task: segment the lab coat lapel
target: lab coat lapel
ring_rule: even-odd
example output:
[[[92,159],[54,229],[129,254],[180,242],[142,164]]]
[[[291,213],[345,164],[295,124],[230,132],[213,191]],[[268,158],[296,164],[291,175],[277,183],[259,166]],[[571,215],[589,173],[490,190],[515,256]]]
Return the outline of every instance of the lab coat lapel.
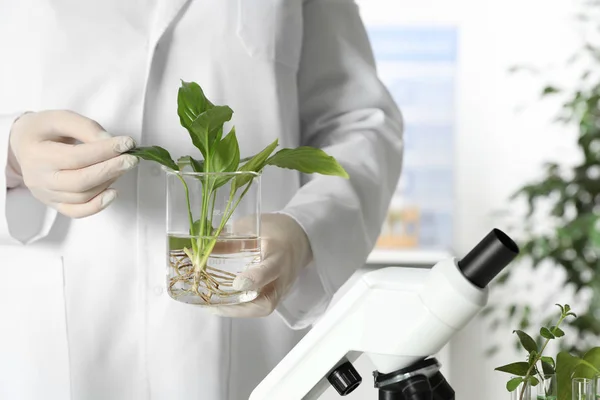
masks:
[[[165,32],[180,14],[184,8],[191,0],[158,0],[157,4],[157,8],[154,20],[153,27],[151,34],[151,42],[154,46],[158,43]]]

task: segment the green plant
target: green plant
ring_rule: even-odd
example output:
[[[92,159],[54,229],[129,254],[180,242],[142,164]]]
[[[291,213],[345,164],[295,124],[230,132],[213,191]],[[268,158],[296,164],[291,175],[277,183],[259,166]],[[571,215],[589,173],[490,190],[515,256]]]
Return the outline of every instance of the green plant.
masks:
[[[600,347],[595,347],[586,351],[582,357],[575,356],[566,351],[560,352],[557,357],[558,396],[559,400],[571,400],[571,380],[574,378],[594,378],[600,375]]]
[[[508,373],[516,376],[507,382],[506,387],[509,392],[514,392],[522,383],[528,383],[534,387],[538,385],[540,381],[537,377],[542,378],[542,374],[555,374],[556,361],[551,357],[544,355],[546,348],[550,341],[565,336],[564,331],[560,329],[560,326],[567,317],[572,316],[577,317],[571,310],[569,305],[556,305],[561,308],[561,313],[556,324],[549,327],[542,327],[539,332],[540,338],[543,342],[541,346],[530,336],[525,332],[521,330],[515,330],[522,347],[526,350],[528,354],[526,360],[512,363],[496,368],[497,371]],[[522,392],[519,400],[523,400],[524,392]]]
[[[562,349],[573,351],[581,350],[591,345],[586,338],[600,336],[600,280],[596,276],[600,261],[600,78],[595,71],[600,63],[600,49],[589,42],[569,60],[570,69],[579,68],[572,63],[579,62],[583,66],[577,81],[567,85],[548,85],[541,92],[542,98],[563,99],[560,113],[554,121],[577,131],[576,146],[580,159],[573,166],[557,162],[547,162],[539,179],[530,182],[517,190],[510,200],[526,200],[527,208],[522,225],[518,229],[524,228],[520,259],[530,262],[535,272],[540,265],[550,265],[564,272],[566,283],[572,285],[576,294],[585,289],[591,291],[591,299],[588,308],[580,310],[580,317],[572,324],[577,338],[577,345],[561,343]],[[517,304],[508,304],[502,313],[495,313],[494,307],[487,310],[499,324],[507,315],[509,323],[517,321],[526,329],[531,322],[531,305],[524,302]],[[509,283],[510,270],[495,282],[498,287]],[[539,229],[539,225],[547,225],[549,229]],[[540,310],[535,310],[538,316]]]
[[[508,373],[517,376],[508,381],[506,387],[509,392],[514,392],[522,383],[527,382],[534,387],[538,385],[542,378],[542,374],[547,375],[555,374],[557,379],[558,400],[571,400],[572,379],[577,378],[585,378],[594,379],[600,377],[600,347],[594,347],[583,351],[581,356],[574,355],[567,351],[562,351],[557,354],[556,361],[551,357],[543,354],[551,340],[566,336],[560,325],[570,316],[575,318],[568,325],[573,325],[578,319],[577,315],[572,312],[569,305],[557,305],[561,310],[561,314],[556,324],[549,327],[542,327],[539,332],[539,336],[537,341],[521,330],[515,330],[521,347],[528,352],[526,360],[512,363],[496,368],[497,371]],[[542,339],[542,344],[538,345],[540,339]]]
[[[304,146],[292,149],[281,149],[273,154],[278,144],[277,139],[254,156],[240,159],[240,150],[234,126],[224,138],[224,125],[233,118],[233,110],[226,105],[214,105],[205,95],[198,83],[182,81],[178,94],[178,113],[181,125],[187,130],[193,144],[199,151],[203,158],[196,158],[188,155],[181,157],[175,162],[167,150],[158,146],[138,147],[128,152],[145,160],[157,162],[174,171],[181,171],[184,166],[190,166],[202,183],[202,200],[200,205],[191,204],[188,186],[182,175],[177,174],[185,190],[189,220],[190,247],[183,248],[193,268],[187,269],[185,273],[178,271],[177,280],[192,281],[191,294],[199,296],[209,303],[210,297],[198,291],[202,283],[213,292],[219,290],[218,285],[211,273],[207,272],[207,262],[227,222],[254,181],[250,174],[231,174],[219,175],[213,173],[224,173],[239,172],[260,173],[266,166],[271,166],[290,169],[309,174],[315,173],[348,178],[348,174],[336,160],[320,149]],[[231,188],[226,208],[218,226],[213,226],[215,197],[218,189],[229,183]],[[200,219],[193,220],[192,206],[200,206]]]

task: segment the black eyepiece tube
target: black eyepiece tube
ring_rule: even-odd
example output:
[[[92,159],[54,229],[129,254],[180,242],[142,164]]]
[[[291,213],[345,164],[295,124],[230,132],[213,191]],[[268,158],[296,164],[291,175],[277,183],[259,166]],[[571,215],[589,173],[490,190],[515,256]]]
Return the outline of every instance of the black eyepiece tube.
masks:
[[[486,287],[508,264],[514,260],[519,253],[519,249],[516,243],[503,232],[498,229],[494,229],[463,258],[458,262],[458,266],[462,273],[471,283],[480,288]]]

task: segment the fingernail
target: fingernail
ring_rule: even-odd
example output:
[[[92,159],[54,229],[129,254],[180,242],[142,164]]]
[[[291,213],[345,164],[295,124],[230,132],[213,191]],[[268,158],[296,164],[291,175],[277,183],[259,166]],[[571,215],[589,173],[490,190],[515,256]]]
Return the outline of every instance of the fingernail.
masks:
[[[117,152],[122,153],[130,150],[134,148],[135,147],[135,143],[133,139],[129,137],[127,137],[122,139],[116,144],[116,148]]]
[[[252,280],[246,277],[242,276],[239,276],[234,280],[233,285],[234,290],[244,291],[247,290],[251,289],[255,284]]]
[[[139,161],[139,158],[135,156],[131,155],[125,155],[123,161],[121,170],[128,170],[133,168],[138,165]]]
[[[113,190],[107,192],[102,196],[101,203],[101,207],[104,208],[114,201],[117,196],[117,192]]]

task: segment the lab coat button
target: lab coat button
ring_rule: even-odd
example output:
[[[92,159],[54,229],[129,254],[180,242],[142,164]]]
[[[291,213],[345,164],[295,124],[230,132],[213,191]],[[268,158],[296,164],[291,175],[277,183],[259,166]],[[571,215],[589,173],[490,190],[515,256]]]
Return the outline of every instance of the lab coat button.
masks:
[[[154,291],[155,295],[160,296],[163,292],[163,287],[161,286],[156,286],[154,289]]]

